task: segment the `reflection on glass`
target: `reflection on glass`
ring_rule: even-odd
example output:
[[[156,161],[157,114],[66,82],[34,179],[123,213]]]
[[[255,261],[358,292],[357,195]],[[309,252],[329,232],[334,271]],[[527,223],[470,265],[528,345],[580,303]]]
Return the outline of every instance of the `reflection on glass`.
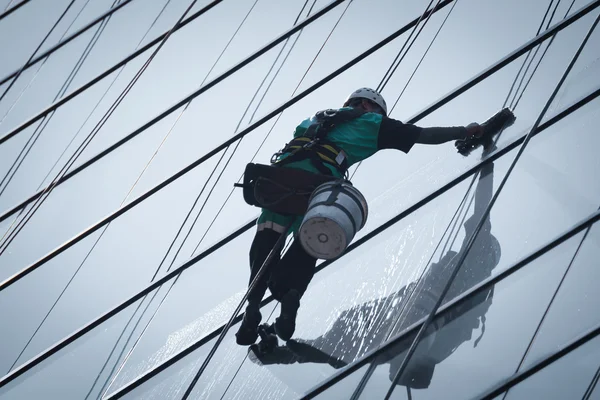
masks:
[[[433,399],[442,398],[472,398],[503,378],[512,374],[526,347],[527,341],[536,327],[537,318],[544,310],[576,246],[576,240],[572,239],[484,292],[479,293],[457,306],[452,307],[436,318],[418,347],[399,383],[395,391],[395,398],[406,398],[408,389],[419,398]],[[412,341],[408,336],[375,361],[372,372],[360,398],[378,398],[385,394],[389,387],[390,381],[396,374]],[[531,291],[537,294],[533,299],[530,295]],[[475,339],[474,332],[481,330]],[[485,317],[486,324],[481,323]]]
[[[536,248],[543,245],[598,209],[600,196],[600,181],[594,177],[595,171],[600,170],[600,160],[594,150],[600,146],[600,136],[596,134],[596,127],[600,121],[600,114],[596,113],[600,100],[596,99],[533,138],[519,160],[491,211],[491,219],[494,223],[494,235],[502,245],[502,258],[493,274],[497,274]]]
[[[455,266],[455,262],[465,250],[461,248],[458,252],[450,249],[442,255],[438,261],[431,264],[422,279],[404,286],[385,297],[359,304],[342,312],[328,330],[318,338],[308,341],[289,341],[286,347],[291,347],[288,357],[298,358],[303,362],[328,363],[337,369],[364,354],[366,348],[373,348],[427,315],[432,309]],[[500,258],[500,250],[498,242],[490,232],[491,224],[488,217],[482,231],[488,233],[480,235],[452,287],[447,299],[451,299],[488,277]],[[482,169],[474,195],[474,213],[465,221],[466,236],[462,246],[473,232],[493,194],[493,164],[488,164]],[[481,295],[482,320],[486,321],[484,315],[491,302],[492,291]],[[369,344],[363,346],[355,344],[365,341]],[[450,243],[452,237],[448,236],[446,245]],[[282,358],[281,363],[290,362]]]
[[[528,378],[514,387],[509,389],[504,399],[508,400],[517,399],[582,399],[600,366],[600,338],[597,337],[564,356]]]
[[[204,360],[207,353],[214,344],[214,339],[200,349],[184,358],[176,364],[161,372],[157,375],[126,394],[122,398],[128,400],[137,399],[150,400],[173,399],[173,400],[181,398]],[[105,397],[109,397],[115,394],[123,385],[117,385],[115,384],[107,390]],[[123,383],[127,384],[136,378],[133,378]]]
[[[369,299],[377,298],[382,289],[388,292],[383,297],[392,294],[419,274],[431,252],[431,240],[439,239],[443,227],[447,224],[469,184],[464,184],[446,193],[440,201],[432,203],[431,208],[416,213],[366,245],[361,247],[315,276],[313,284],[304,299],[297,323],[297,342],[301,344],[306,338],[321,337],[320,344],[327,352],[335,345],[332,341],[324,343],[323,339],[338,340],[327,333],[334,321],[349,303],[349,308]],[[342,354],[332,355],[339,361],[316,363],[302,356],[295,360],[280,359],[279,354],[286,356],[287,346],[282,346],[267,358],[248,357],[248,348],[236,345],[233,335],[228,334],[208,368],[199,381],[196,390],[202,390],[201,398],[220,397],[224,392],[235,393],[244,398],[262,398],[266,395],[262,390],[249,397],[247,381],[259,388],[269,387],[299,396],[344,365],[377,345],[370,342],[368,336],[356,336],[363,341],[359,351],[352,349],[348,350],[349,342],[344,340],[338,349]],[[382,340],[377,325],[388,328],[384,310],[380,303],[369,317],[358,324],[370,324],[368,335],[378,335],[375,340]],[[262,311],[264,321],[272,311],[272,305]],[[188,285],[197,284],[198,280],[186,279]],[[161,314],[174,316],[182,312],[178,311]],[[341,284],[340,276],[351,277]],[[325,290],[331,295],[322,297]],[[234,332],[238,329],[234,326],[230,329]],[[124,384],[120,378],[118,386]],[[144,353],[139,353],[140,357],[144,358]]]

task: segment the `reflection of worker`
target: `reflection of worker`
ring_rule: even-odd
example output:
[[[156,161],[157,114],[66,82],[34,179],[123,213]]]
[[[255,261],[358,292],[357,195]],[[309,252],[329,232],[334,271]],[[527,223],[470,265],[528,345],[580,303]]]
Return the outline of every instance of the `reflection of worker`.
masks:
[[[493,192],[493,164],[487,164],[482,168],[475,194],[474,213],[464,224],[465,238],[459,251],[449,250],[437,263],[433,263],[418,284],[412,283],[386,297],[358,305],[342,313],[328,332],[313,340],[289,340],[286,345],[278,348],[270,354],[261,355],[259,361],[254,354],[249,355],[253,361],[268,364],[302,362],[327,363],[337,369],[355,360],[424,317],[431,311],[463,252],[469,238],[473,233],[491,199]],[[493,288],[476,295],[459,306],[448,310],[442,318],[436,318],[400,380],[400,384],[414,388],[423,388],[429,385],[436,365],[451,355],[462,343],[471,340],[473,331],[482,324],[482,335],[485,328],[485,315],[491,304]],[[490,276],[494,267],[499,263],[501,250],[498,241],[491,233],[491,223],[488,215],[474,243],[451,286],[444,303],[463,293]],[[390,363],[390,380],[395,376],[414,337],[412,334],[386,355],[379,358],[378,363]],[[369,343],[370,347],[359,348],[355,343]]]
[[[473,123],[467,127],[423,128],[401,122],[387,117],[387,106],[382,96],[372,89],[362,88],[351,94],[341,109],[319,112],[313,117],[305,120],[295,129],[294,138],[282,151],[276,154],[273,161],[279,166],[305,170],[313,173],[333,176],[337,178],[343,177],[350,166],[368,158],[381,149],[397,149],[407,153],[415,143],[430,144],[439,144],[454,140],[465,142],[483,140],[484,132],[480,125]],[[236,335],[237,343],[241,345],[250,345],[257,340],[257,328],[261,319],[259,305],[268,287],[276,300],[281,301],[281,313],[274,324],[277,335],[284,340],[290,339],[295,329],[295,319],[301,298],[313,276],[316,259],[305,252],[300,243],[295,240],[280,262],[279,255],[280,249],[276,249],[276,257],[249,294],[245,316]],[[290,233],[296,233],[302,220],[301,216],[286,216],[264,209],[257,223],[257,231],[250,250],[250,283],[254,279],[268,255],[287,226],[291,223]]]

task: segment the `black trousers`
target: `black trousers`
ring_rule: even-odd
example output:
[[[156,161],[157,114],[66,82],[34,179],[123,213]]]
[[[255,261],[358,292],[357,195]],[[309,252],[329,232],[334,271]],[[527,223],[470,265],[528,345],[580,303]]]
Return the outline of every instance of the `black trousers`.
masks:
[[[249,295],[248,300],[250,304],[259,304],[268,288],[275,299],[279,301],[289,290],[296,289],[302,297],[314,274],[317,259],[306,253],[299,242],[295,239],[282,259],[279,250],[270,264],[266,266],[266,270],[252,292]],[[256,232],[250,251],[250,283],[251,283],[276,243],[281,234],[270,229],[265,229]]]

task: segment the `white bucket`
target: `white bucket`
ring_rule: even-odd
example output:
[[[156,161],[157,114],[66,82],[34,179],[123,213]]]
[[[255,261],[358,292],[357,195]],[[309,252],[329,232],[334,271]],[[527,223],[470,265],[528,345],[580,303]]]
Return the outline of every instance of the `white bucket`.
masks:
[[[326,260],[335,258],[341,255],[353,239],[356,233],[363,228],[366,222],[368,213],[367,203],[362,194],[347,181],[334,181],[320,185],[312,194],[309,201],[309,206],[301,225],[299,232],[299,239],[305,251],[313,257]]]

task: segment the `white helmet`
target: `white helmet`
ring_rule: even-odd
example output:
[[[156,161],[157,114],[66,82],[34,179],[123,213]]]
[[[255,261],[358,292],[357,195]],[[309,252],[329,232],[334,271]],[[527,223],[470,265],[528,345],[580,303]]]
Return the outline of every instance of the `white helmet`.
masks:
[[[347,99],[345,103],[346,105],[352,98],[362,98],[367,99],[374,102],[383,109],[385,115],[387,116],[387,106],[385,101],[381,94],[374,90],[370,88],[360,88],[352,93]]]

